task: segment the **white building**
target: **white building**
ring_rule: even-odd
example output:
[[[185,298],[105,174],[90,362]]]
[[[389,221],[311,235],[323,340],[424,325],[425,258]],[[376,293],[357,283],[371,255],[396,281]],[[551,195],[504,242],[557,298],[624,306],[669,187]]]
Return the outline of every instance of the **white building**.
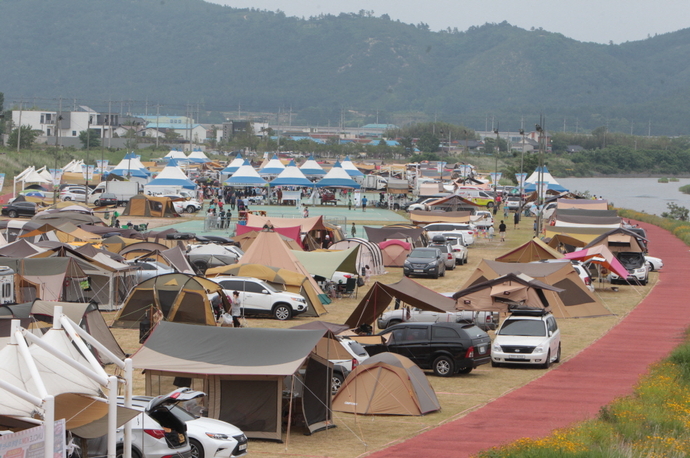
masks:
[[[100,138],[112,138],[113,130],[119,123],[119,115],[112,113],[99,113],[85,106],[81,106],[79,111],[61,111],[63,112],[36,110],[12,110],[12,117],[13,126],[28,126],[33,130],[42,131],[41,137],[50,142],[49,138],[53,137],[57,139],[61,138],[78,137],[80,132],[89,128],[97,132]]]

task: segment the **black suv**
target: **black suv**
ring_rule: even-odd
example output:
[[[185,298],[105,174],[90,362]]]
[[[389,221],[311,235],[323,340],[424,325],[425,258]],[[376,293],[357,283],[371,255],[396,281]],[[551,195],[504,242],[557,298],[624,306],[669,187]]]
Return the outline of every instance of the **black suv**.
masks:
[[[413,275],[428,276],[435,278],[441,276],[445,276],[445,269],[446,271],[444,256],[440,249],[435,247],[428,248],[415,248],[407,257],[403,266],[403,272],[406,277]]]
[[[393,352],[407,357],[415,363],[422,369],[433,370],[437,376],[448,377],[457,373],[468,374],[476,367],[490,362],[490,352],[491,340],[487,333],[474,325],[445,322],[437,323],[404,323],[392,326],[379,334],[385,343],[364,346],[370,356],[386,351]]]

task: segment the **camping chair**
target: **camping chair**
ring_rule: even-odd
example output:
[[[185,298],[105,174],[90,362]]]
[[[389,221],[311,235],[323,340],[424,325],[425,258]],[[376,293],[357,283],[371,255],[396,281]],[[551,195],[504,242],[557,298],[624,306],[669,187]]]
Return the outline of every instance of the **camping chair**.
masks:
[[[342,297],[350,297],[350,299],[354,293],[355,295],[356,287],[356,278],[354,277],[349,277],[346,282],[345,287],[342,293]]]

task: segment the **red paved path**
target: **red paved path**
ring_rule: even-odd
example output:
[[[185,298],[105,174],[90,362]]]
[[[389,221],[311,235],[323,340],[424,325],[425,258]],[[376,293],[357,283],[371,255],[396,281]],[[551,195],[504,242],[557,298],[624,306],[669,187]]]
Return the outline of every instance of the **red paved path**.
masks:
[[[468,457],[480,451],[525,437],[544,437],[554,430],[595,416],[601,407],[622,396],[632,393],[632,388],[649,365],[667,356],[671,350],[684,341],[684,332],[690,325],[690,308],[686,300],[690,283],[690,254],[687,246],[668,232],[655,226],[639,223],[646,229],[650,243],[650,254],[662,258],[665,263],[656,285],[644,300],[623,320],[600,339],[568,361],[564,362],[543,376],[463,417],[403,442],[372,454],[368,458],[432,456],[436,458],[453,457]]]

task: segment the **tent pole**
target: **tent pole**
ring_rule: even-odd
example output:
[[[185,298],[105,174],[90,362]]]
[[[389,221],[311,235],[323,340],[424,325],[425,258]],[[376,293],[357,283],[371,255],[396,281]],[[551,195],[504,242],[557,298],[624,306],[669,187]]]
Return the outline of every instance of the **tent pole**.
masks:
[[[293,407],[294,389],[294,384],[295,376],[294,373],[291,377],[291,388],[290,393],[289,412],[288,417],[287,432],[285,444],[285,451],[288,451],[289,440],[291,429],[292,411]]]

